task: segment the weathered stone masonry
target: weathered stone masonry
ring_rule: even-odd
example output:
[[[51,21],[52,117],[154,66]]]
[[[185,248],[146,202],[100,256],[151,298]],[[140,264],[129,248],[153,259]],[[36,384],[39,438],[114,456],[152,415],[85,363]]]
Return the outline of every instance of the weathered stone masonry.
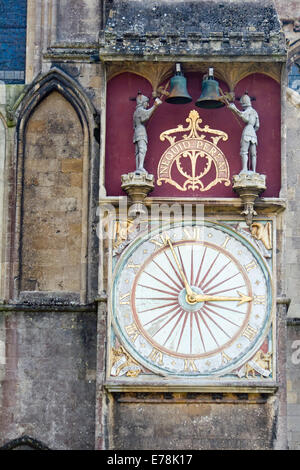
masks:
[[[185,448],[246,449],[300,448],[300,369],[298,349],[300,339],[298,294],[300,285],[299,204],[299,93],[289,89],[282,97],[286,158],[282,196],[287,204],[278,231],[280,246],[285,250],[278,254],[286,261],[278,268],[279,299],[278,318],[281,396],[276,398],[262,394],[220,393],[141,392],[133,394],[128,391],[109,393],[103,389],[106,352],[106,295],[99,290],[98,265],[97,210],[100,190],[104,196],[102,150],[105,142],[105,89],[107,81],[125,60],[129,71],[143,66],[151,85],[158,85],[149,65],[152,60],[166,63],[165,72],[173,65],[174,57],[183,59],[192,71],[206,63],[207,57],[219,58],[231,51],[233,59],[243,55],[246,49],[262,57],[279,54],[289,40],[287,70],[300,56],[300,2],[274,0],[281,23],[269,2],[261,0],[253,2],[155,0],[123,2],[119,0],[31,0],[15,2],[0,0],[0,80],[6,80],[5,92],[0,91],[0,236],[2,241],[0,283],[0,447],[16,439],[30,444],[32,438],[52,449],[136,448],[167,449]],[[236,77],[231,72],[231,61],[222,63],[224,78],[234,87]],[[278,76],[278,69],[265,62],[267,74]],[[102,61],[112,61],[110,69],[99,60],[99,50]],[[245,23],[250,15],[252,24]],[[25,40],[26,12],[27,31]]]

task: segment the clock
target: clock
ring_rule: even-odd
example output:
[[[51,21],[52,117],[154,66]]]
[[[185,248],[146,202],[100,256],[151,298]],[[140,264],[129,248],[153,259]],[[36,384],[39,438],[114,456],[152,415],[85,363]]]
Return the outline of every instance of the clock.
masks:
[[[271,325],[274,300],[271,272],[266,262],[251,242],[227,225],[209,221],[196,223],[185,221],[141,235],[121,254],[114,268],[110,301],[114,330],[120,342],[132,357],[148,371],[166,376],[195,377],[230,376],[254,356],[266,338]]]

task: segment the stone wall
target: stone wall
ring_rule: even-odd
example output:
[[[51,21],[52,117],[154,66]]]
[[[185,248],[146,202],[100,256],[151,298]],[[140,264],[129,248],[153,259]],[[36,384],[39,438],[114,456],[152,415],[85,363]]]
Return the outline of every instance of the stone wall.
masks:
[[[18,438],[22,435],[28,435],[42,442],[50,448],[59,450],[68,449],[93,449],[95,437],[95,409],[96,339],[96,313],[87,309],[79,312],[49,311],[6,311],[2,309],[0,317],[0,443],[0,447],[9,441]]]
[[[57,21],[57,41],[60,42],[65,41],[71,43],[74,41],[84,43],[96,43],[98,38],[98,33],[100,29],[102,17],[101,12],[101,1],[97,0],[73,0],[70,4],[70,0],[61,0],[58,2]]]
[[[299,293],[300,289],[300,233],[299,222],[300,212],[299,199],[300,195],[299,188],[299,178],[300,168],[299,164],[300,142],[300,130],[299,126],[300,112],[300,95],[292,89],[287,88],[287,94],[284,98],[285,112],[286,146],[286,153],[287,197],[287,207],[285,213],[285,221],[286,253],[284,270],[286,278],[286,295],[291,301],[288,313],[286,357],[287,377],[287,430],[288,445],[291,450],[300,449],[300,396],[299,392],[300,374],[300,366],[297,349],[299,349],[300,331],[299,325],[300,309]],[[293,59],[299,58],[300,34],[299,22],[300,16],[300,4],[298,0],[294,0],[287,2],[283,0],[274,0],[282,23],[282,27],[289,42],[287,74]]]
[[[287,402],[288,424],[288,442],[290,450],[300,450],[300,321],[294,319],[289,321],[288,325],[287,358]]]
[[[247,450],[272,449],[274,445],[274,430],[276,426],[276,415],[273,398],[268,398],[259,394],[229,394],[216,393],[212,394],[182,393],[142,393],[132,394],[120,393],[115,396],[112,414],[113,425],[110,430],[110,449],[158,449],[171,450],[182,449],[189,450],[193,449],[208,450]]]
[[[7,229],[4,260],[0,262],[6,269],[5,289],[1,289],[1,304],[12,299],[13,290],[9,284],[18,280],[22,291],[26,293],[22,298],[27,305],[0,305],[0,447],[10,441],[27,435],[42,442],[51,449],[95,449],[96,362],[97,322],[94,300],[97,292],[98,250],[96,235],[99,163],[99,116],[96,111],[101,109],[101,66],[89,58],[95,50],[88,44],[96,41],[101,17],[99,10],[101,2],[88,0],[79,2],[60,2],[53,0],[28,0],[27,71],[27,88],[23,91],[34,94],[34,104],[29,98],[31,110],[22,124],[22,137],[17,132],[22,90],[6,86],[8,98],[0,110],[9,125],[5,138],[0,141],[1,165],[6,154],[6,166],[0,185],[4,179],[7,196],[4,220]],[[88,50],[88,59],[66,61],[64,54],[56,60],[42,61],[43,52],[56,40],[62,41],[81,42]],[[58,66],[59,72],[54,77],[55,86],[51,90],[51,83],[41,101],[38,91],[40,83],[31,88],[32,82],[52,66]],[[20,262],[20,278],[12,276],[14,261]],[[20,153],[17,149],[19,138],[25,144]],[[15,224],[16,206],[21,218]],[[0,121],[1,138],[4,134],[4,125]],[[13,253],[20,238],[21,248]],[[89,287],[90,300],[84,295]],[[74,98],[77,108],[71,104]],[[78,46],[79,56],[83,50]],[[87,270],[88,259],[92,260]],[[40,300],[45,306],[38,306]],[[61,297],[54,296],[53,291]]]
[[[300,290],[300,228],[298,223],[300,214],[299,197],[300,199],[300,163],[299,159],[300,147],[300,130],[299,126],[300,112],[300,95],[295,91],[288,89],[287,96],[286,110],[287,154],[286,161],[287,169],[288,191],[288,197],[286,213],[286,273],[288,273],[287,292],[287,296],[291,298],[291,304],[288,313],[289,317],[300,317],[300,300],[297,294]]]

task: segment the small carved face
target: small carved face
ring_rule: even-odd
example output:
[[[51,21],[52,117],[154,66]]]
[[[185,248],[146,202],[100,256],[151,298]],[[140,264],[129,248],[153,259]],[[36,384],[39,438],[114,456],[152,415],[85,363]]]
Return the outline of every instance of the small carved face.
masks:
[[[143,108],[147,109],[149,105],[149,101],[148,100],[143,103]]]

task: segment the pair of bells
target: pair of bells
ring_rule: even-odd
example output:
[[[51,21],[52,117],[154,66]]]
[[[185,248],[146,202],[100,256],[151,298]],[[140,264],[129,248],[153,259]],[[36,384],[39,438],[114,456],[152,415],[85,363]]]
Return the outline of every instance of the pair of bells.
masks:
[[[202,83],[202,91],[201,95],[195,104],[196,106],[207,109],[214,109],[219,108],[225,106],[225,102],[221,101],[221,97],[219,91],[219,86],[218,81],[214,80],[213,73],[213,69],[209,68],[208,76],[205,76]],[[171,78],[170,83],[170,92],[168,96],[165,101],[172,104],[185,104],[191,102],[192,98],[189,94],[187,90],[186,79],[182,74],[180,64],[176,64],[176,74]]]

